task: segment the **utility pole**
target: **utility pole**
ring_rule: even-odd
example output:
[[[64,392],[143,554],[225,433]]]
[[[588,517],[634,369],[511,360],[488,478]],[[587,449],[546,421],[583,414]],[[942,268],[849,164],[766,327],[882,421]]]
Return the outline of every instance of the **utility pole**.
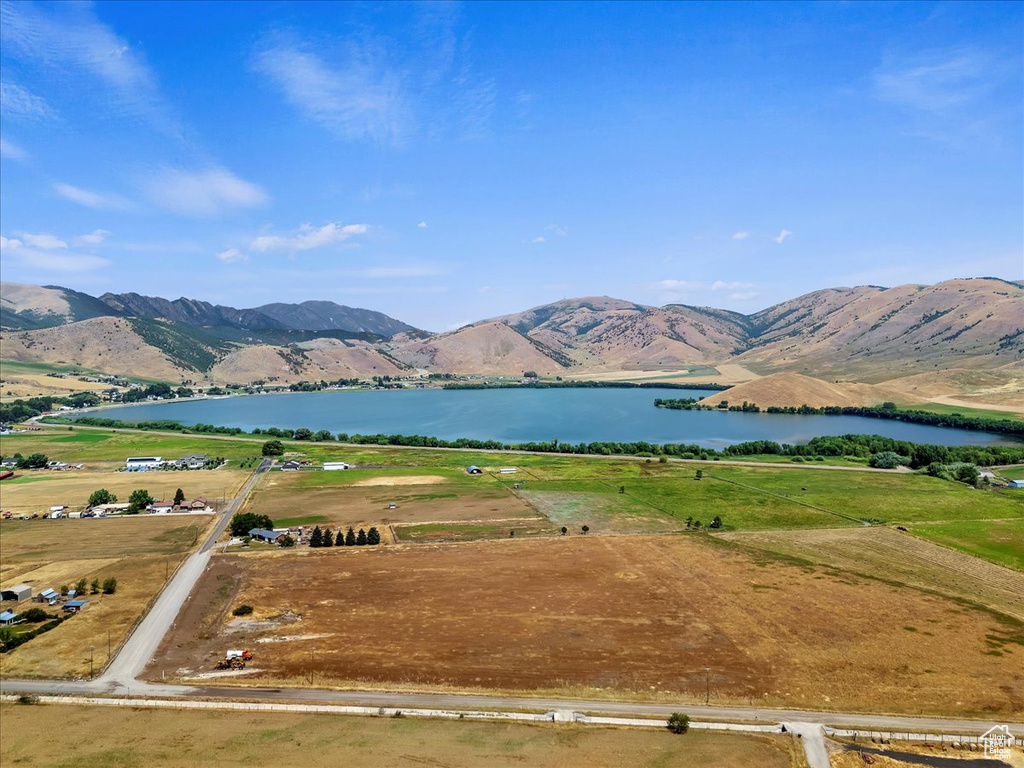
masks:
[[[90,646],[90,679],[94,678],[94,653],[95,645]]]
[[[707,667],[705,667],[706,679],[706,702],[705,700],[706,706],[709,702],[710,686],[709,679],[710,669]]]
[[[311,687],[313,685],[314,655],[314,649],[310,649],[310,666],[309,683]]]
[[[110,633],[107,629],[107,660],[109,664],[111,652]]]

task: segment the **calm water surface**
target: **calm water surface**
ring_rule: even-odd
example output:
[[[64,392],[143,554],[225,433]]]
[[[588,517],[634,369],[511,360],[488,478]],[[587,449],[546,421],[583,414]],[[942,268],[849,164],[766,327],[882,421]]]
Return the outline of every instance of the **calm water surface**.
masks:
[[[250,429],[261,427],[325,429],[352,434],[416,434],[448,439],[467,438],[508,442],[556,440],[573,443],[599,441],[646,441],[654,443],[690,443],[716,448],[757,438],[797,444],[818,436],[854,433],[875,434],[916,442],[949,445],[1018,444],[1006,436],[853,416],[815,416],[667,410],[653,407],[654,399],[710,396],[711,391],[638,389],[537,389],[431,390],[343,391],[263,395],[128,406],[108,410],[102,414],[128,421],[170,419],[189,425],[201,423]]]

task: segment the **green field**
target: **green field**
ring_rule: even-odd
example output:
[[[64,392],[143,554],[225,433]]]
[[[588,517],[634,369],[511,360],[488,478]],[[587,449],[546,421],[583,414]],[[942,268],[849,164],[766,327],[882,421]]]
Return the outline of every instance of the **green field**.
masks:
[[[912,526],[910,530],[914,534],[928,540],[987,560],[991,562],[1024,571],[1024,520],[1012,520],[973,521],[933,524],[920,524]]]
[[[905,406],[911,410],[918,410],[942,414],[958,414],[970,417],[1000,420],[1011,419],[1024,420],[1024,414],[981,408],[976,408],[935,403],[928,403],[919,405]]]
[[[1014,466],[1016,467],[1002,468],[998,468],[997,473],[1002,476],[1008,479],[1015,480],[1024,479],[1024,466]]]
[[[5,457],[19,452],[26,456],[36,452],[45,454],[51,458],[71,463],[90,461],[123,461],[126,457],[136,455],[156,455],[174,457],[189,453],[200,452],[215,456],[239,459],[259,455],[262,440],[252,439],[248,441],[208,436],[131,432],[97,429],[54,427],[35,432],[9,434],[0,437],[0,451]]]

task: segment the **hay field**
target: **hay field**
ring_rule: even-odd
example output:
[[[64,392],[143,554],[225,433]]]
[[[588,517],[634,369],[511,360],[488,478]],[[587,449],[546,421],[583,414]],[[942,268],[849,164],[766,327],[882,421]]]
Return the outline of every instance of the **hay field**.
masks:
[[[300,472],[269,472],[247,503],[245,510],[269,515],[275,521],[306,520],[310,522],[357,526],[446,521],[469,521],[514,518],[538,518],[538,513],[509,489],[487,477],[462,478],[453,473],[446,475],[407,474],[380,470],[374,471]],[[391,502],[397,503],[396,509],[388,509]]]
[[[118,585],[115,595],[85,595],[90,604],[76,616],[0,658],[0,675],[8,677],[65,677],[89,674],[90,646],[94,646],[94,668],[97,672],[107,659],[108,645],[112,653],[164,584],[166,578],[201,539],[212,522],[212,515],[190,516],[136,516],[104,519],[8,521],[0,522],[0,580],[4,587],[17,583],[28,583],[36,594],[45,589],[71,585],[79,579],[116,577]]]
[[[215,508],[223,498],[232,498],[250,475],[249,471],[222,468],[214,470],[130,472],[86,470],[54,471],[41,470],[20,472],[14,480],[4,481],[0,487],[3,511],[10,510],[17,514],[46,513],[50,506],[65,505],[78,510],[85,509],[89,496],[98,489],[104,488],[116,495],[119,501],[126,502],[134,489],[147,489],[156,500],[173,500],[176,489],[181,488],[188,499],[205,496]]]
[[[792,739],[782,735],[713,734],[694,730],[682,737],[663,731],[646,731],[566,725],[562,726],[278,713],[201,712],[120,708],[100,706],[48,705],[26,706],[3,704],[0,713],[5,725],[0,741],[0,763],[40,768],[161,765],[165,768],[214,768],[273,764],[278,768],[326,768],[341,765],[357,765],[363,768],[391,768],[402,765],[454,768],[503,768],[509,766],[585,766],[616,768],[681,765],[697,768],[789,768],[803,764]],[[88,735],[84,738],[52,739],[41,735],[65,730]]]
[[[956,598],[981,604],[1024,622],[1024,573],[888,528],[873,527],[803,531],[776,531],[724,533],[719,535],[721,539],[776,554],[893,582],[936,591]],[[932,526],[914,526],[915,535]],[[979,525],[997,527],[997,521]],[[955,541],[960,535],[955,533],[950,538]],[[963,524],[955,524],[958,533]],[[1011,528],[1007,536],[1014,536]]]
[[[922,523],[914,525],[910,528],[911,532],[926,539],[1000,565],[1024,571],[1024,520],[1006,520],[967,521],[947,523]]]
[[[460,690],[571,691],[577,695],[639,695],[698,701],[704,699],[707,666],[712,703],[760,703],[776,706],[945,714],[1024,714],[1024,639],[1019,625],[951,599],[856,576],[750,554],[703,536],[577,536],[461,543],[218,556],[148,673],[189,676],[209,671],[225,647],[263,648],[244,684],[303,684],[310,674],[319,685],[442,686]],[[244,621],[231,619],[228,609],[239,602],[255,606],[255,614]]]

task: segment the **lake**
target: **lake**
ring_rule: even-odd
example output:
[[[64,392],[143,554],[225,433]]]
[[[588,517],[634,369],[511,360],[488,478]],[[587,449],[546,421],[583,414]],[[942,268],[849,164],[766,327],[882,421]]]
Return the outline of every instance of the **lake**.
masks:
[[[653,407],[655,398],[702,398],[714,393],[706,390],[636,389],[565,389],[544,389],[339,391],[261,395],[121,406],[97,414],[127,421],[174,420],[189,425],[199,423],[242,428],[306,428],[353,434],[416,434],[444,439],[470,438],[510,443],[557,440],[570,443],[602,441],[698,444],[712,449],[759,438],[798,445],[816,436],[856,433],[876,434],[914,442],[948,445],[1020,444],[1008,436],[854,416],[832,416],[667,410]]]

